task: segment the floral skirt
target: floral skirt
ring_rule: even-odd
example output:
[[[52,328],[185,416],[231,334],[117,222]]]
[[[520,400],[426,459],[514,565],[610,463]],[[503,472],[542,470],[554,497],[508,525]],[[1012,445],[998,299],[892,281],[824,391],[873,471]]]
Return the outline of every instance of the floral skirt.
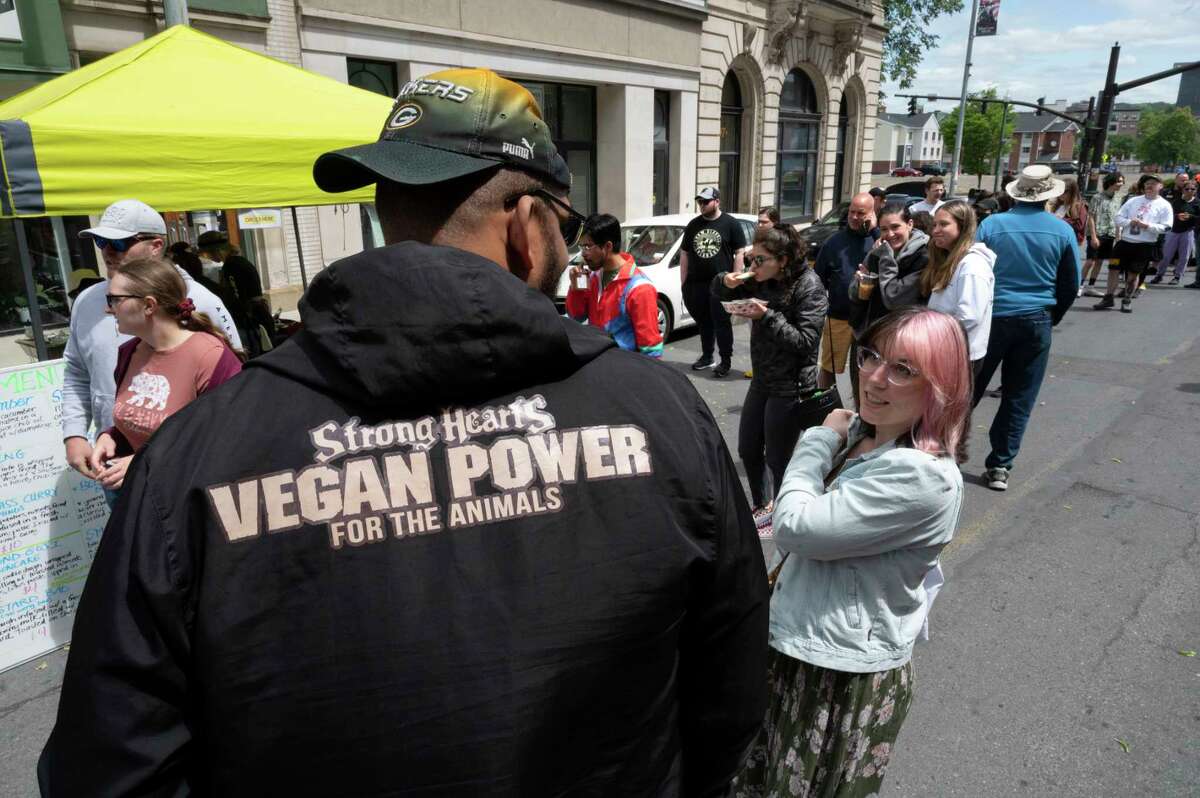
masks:
[[[803,798],[857,798],[877,795],[896,739],[913,699],[914,675],[911,662],[893,670],[861,674],[829,670],[797,660],[772,649],[769,653],[768,676],[772,698],[764,726],[732,791],[737,798],[796,796]]]

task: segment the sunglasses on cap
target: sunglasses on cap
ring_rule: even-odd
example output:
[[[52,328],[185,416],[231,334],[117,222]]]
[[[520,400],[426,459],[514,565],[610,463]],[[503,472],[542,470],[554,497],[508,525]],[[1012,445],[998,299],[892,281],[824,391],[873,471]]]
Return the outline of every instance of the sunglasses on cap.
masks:
[[[577,211],[561,199],[545,189],[538,189],[523,193],[509,198],[504,205],[509,206],[522,196],[535,196],[545,200],[567,212],[567,218],[559,220],[560,232],[568,248],[576,246],[581,236],[587,217]]]
[[[94,235],[92,237],[96,247],[102,250],[111,247],[114,252],[122,253],[126,251],[139,241],[153,240],[159,236],[145,235],[138,234],[130,237],[118,239],[112,239]]]

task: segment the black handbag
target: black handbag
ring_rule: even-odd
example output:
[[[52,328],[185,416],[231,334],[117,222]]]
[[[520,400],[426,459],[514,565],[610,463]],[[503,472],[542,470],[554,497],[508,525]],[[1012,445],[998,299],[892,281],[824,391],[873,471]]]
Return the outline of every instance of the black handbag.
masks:
[[[793,405],[793,415],[800,420],[800,427],[801,431],[810,427],[821,425],[829,413],[836,409],[844,408],[837,386],[832,386],[826,389],[819,389],[805,397],[796,399]]]

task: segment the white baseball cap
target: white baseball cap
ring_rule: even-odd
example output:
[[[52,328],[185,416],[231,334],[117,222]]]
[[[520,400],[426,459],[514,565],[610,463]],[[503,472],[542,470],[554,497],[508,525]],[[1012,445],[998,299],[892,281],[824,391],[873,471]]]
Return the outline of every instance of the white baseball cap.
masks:
[[[124,199],[116,202],[107,207],[102,216],[99,225],[82,231],[78,234],[80,238],[98,237],[117,240],[129,238],[139,234],[146,234],[166,236],[166,227],[162,216],[145,203],[135,199]]]

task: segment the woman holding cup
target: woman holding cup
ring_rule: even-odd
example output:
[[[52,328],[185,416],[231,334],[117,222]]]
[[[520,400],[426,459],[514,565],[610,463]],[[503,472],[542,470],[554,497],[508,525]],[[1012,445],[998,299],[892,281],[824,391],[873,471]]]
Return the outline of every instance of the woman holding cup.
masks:
[[[905,306],[924,303],[921,288],[921,275],[928,262],[928,236],[915,228],[908,210],[902,204],[895,203],[884,206],[879,216],[880,241],[870,252],[851,282],[849,289],[851,304],[851,324],[857,339],[870,324],[890,311]]]
[[[807,419],[797,412],[797,403],[816,395],[817,361],[821,330],[827,309],[827,296],[821,281],[803,259],[803,246],[791,225],[780,224],[758,229],[746,258],[747,272],[720,272],[713,280],[711,290],[718,299],[728,304],[730,314],[751,319],[751,356],[753,376],[743,405],[739,430],[738,451],[749,479],[756,522],[763,529],[770,523],[770,499],[779,488],[788,460]],[[772,489],[768,495],[766,474],[768,467],[772,477]]]
[[[922,277],[921,289],[929,295],[928,306],[953,316],[963,325],[968,337],[973,374],[977,374],[987,349],[990,331],[994,288],[993,267],[997,256],[984,244],[975,240],[975,214],[965,201],[952,201],[942,205],[935,214],[932,241],[929,247],[929,264]]]

